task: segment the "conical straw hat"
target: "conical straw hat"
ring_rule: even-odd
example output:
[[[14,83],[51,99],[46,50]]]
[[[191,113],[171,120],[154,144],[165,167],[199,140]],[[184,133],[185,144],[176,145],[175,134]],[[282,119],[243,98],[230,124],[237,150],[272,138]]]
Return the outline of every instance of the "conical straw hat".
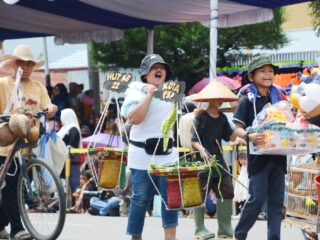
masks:
[[[238,97],[230,90],[224,85],[221,83],[215,80],[213,80],[204,88],[193,98],[193,101],[198,102],[207,102],[211,100],[218,99],[228,102],[237,101]]]

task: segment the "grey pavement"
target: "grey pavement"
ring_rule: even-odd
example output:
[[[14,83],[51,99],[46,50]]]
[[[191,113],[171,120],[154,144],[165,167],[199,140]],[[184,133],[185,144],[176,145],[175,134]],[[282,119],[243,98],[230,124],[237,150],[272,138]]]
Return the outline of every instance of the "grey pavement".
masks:
[[[66,223],[63,231],[59,238],[62,240],[89,240],[93,239],[104,240],[130,240],[130,236],[126,235],[127,217],[115,217],[93,216],[86,214],[67,214]],[[157,217],[146,217],[143,235],[143,240],[163,240],[164,236],[161,224],[161,218]],[[179,225],[177,229],[177,236],[178,240],[193,240],[194,224],[192,218],[187,218],[181,217],[179,220]],[[256,223],[249,233],[247,240],[267,240],[267,221],[257,221]],[[282,224],[281,240],[303,240],[303,238],[300,229],[286,224]],[[217,219],[206,219],[205,221],[206,227],[212,231],[217,231]],[[238,220],[233,220],[233,226],[235,226]]]

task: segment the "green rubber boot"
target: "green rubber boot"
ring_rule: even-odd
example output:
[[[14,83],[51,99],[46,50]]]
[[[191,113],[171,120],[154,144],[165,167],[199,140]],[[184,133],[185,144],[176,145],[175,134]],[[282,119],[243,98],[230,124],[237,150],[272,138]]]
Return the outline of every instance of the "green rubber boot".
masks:
[[[220,200],[218,200],[217,205],[217,210],[218,230],[218,238],[222,238],[233,239],[233,229],[231,224],[232,206],[232,200],[230,199],[224,199],[223,202]]]
[[[210,239],[215,237],[215,234],[207,230],[204,224],[204,207],[198,207],[193,209],[194,220],[195,222],[196,228],[194,236],[195,239],[202,240]]]

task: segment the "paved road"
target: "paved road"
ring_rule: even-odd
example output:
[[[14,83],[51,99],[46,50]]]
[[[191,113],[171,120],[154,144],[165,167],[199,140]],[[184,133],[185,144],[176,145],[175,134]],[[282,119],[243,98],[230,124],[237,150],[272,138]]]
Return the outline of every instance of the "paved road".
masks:
[[[59,239],[64,240],[89,240],[93,239],[104,240],[129,240],[130,238],[126,233],[127,217],[108,217],[92,216],[88,214],[68,214],[67,217],[64,229]],[[143,235],[143,240],[164,240],[163,233],[161,226],[161,219],[156,217],[146,217],[145,225]],[[179,226],[177,230],[177,238],[180,240],[193,240],[193,236],[194,226],[193,219],[187,218],[179,218]],[[255,225],[248,235],[248,240],[267,240],[267,225],[266,221],[257,221]],[[282,240],[303,240],[300,229],[283,224],[282,225]],[[216,219],[206,219],[206,225],[209,229],[216,230],[217,228],[217,223]],[[234,227],[237,221],[233,221]]]

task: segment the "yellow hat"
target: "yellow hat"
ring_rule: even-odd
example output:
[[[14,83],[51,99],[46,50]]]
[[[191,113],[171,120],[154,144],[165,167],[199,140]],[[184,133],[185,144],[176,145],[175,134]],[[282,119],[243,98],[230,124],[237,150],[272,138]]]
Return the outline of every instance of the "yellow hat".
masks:
[[[238,97],[230,90],[224,85],[221,83],[215,80],[211,81],[210,81],[208,85],[199,92],[193,99],[193,101],[198,102],[208,102],[211,100],[219,99],[224,101],[227,102],[237,101]]]
[[[14,50],[12,55],[3,55],[2,60],[14,60],[31,61],[35,64],[33,68],[35,70],[41,67],[45,62],[44,60],[40,60],[38,61],[33,58],[33,55],[31,47],[27,45],[18,45]]]

